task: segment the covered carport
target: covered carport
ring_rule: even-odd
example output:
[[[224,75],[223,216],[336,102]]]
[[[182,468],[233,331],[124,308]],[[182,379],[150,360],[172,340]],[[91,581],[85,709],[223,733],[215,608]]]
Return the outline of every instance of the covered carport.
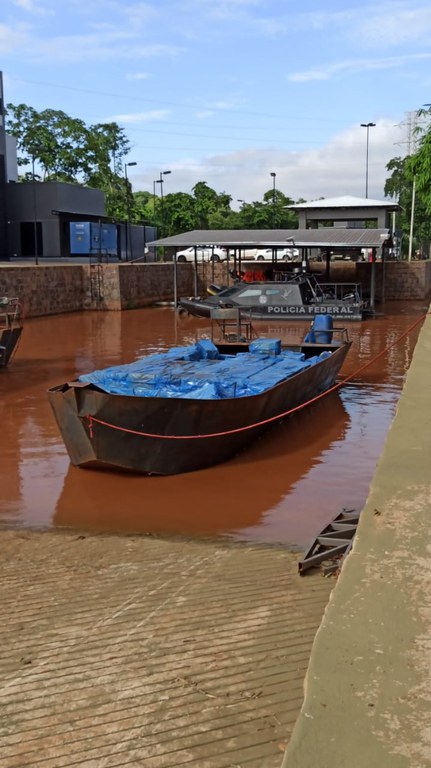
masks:
[[[330,280],[330,271],[331,253],[346,251],[357,254],[359,259],[363,249],[370,249],[375,256],[371,268],[370,307],[374,307],[375,276],[374,271],[374,261],[380,256],[384,260],[387,250],[391,243],[390,229],[386,228],[348,228],[322,227],[317,229],[213,230],[195,230],[149,242],[147,246],[175,249],[193,247],[195,251],[194,267],[195,283],[195,296],[198,291],[198,278],[197,271],[198,263],[197,248],[216,246],[227,248],[233,259],[233,269],[235,273],[241,272],[241,264],[247,251],[256,248],[272,248],[273,256],[272,263],[277,264],[277,250],[290,246],[300,250],[302,270],[306,270],[310,259],[317,253],[324,256],[326,263],[326,279]],[[174,299],[177,306],[177,263],[174,255]],[[227,271],[230,268],[230,255],[227,261]]]

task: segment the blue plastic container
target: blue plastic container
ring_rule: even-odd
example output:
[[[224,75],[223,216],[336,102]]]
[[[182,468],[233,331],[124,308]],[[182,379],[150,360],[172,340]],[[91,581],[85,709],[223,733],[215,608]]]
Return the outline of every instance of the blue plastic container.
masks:
[[[313,322],[313,330],[315,335],[315,339],[317,343],[331,343],[333,335],[332,331],[333,327],[333,319],[331,315],[317,315]]]
[[[331,315],[317,315],[314,320],[310,332],[306,335],[305,341],[311,343],[317,343],[328,344],[332,342],[333,334],[333,319]]]

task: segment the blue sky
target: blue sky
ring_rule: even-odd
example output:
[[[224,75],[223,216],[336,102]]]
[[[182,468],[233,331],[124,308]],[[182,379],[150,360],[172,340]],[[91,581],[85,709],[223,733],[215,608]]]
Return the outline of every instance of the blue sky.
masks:
[[[295,200],[344,195],[365,196],[366,132],[360,123],[377,123],[369,132],[368,195],[382,199],[388,159],[408,153],[408,117],[431,99],[431,7],[428,0],[353,3],[349,0],[222,0],[2,0],[0,15],[0,62],[7,102],[28,104],[36,109],[57,108],[90,124],[114,120],[124,127],[133,147],[126,161],[138,163],[127,173],[135,190],[151,190],[161,171],[172,171],[165,179],[164,192],[190,192],[197,181],[205,181],[219,192],[230,193],[235,208],[238,200],[257,201],[272,187],[271,171],[276,173],[276,187]]]

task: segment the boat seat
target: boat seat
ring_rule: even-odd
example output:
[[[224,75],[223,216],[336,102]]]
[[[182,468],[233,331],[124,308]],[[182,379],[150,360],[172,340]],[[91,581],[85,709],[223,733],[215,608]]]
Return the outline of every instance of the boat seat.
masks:
[[[211,341],[215,340],[215,331],[217,328],[223,340],[224,341],[250,342],[256,336],[251,322],[250,313],[237,307],[231,308],[213,307],[210,312],[211,322]]]

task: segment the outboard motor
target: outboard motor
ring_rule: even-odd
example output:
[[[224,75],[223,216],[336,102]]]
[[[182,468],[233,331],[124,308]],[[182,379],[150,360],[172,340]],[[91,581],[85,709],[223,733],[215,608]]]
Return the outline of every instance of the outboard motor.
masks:
[[[331,315],[317,315],[314,319],[311,328],[303,341],[310,343],[330,344],[332,342],[333,334],[333,319]]]

